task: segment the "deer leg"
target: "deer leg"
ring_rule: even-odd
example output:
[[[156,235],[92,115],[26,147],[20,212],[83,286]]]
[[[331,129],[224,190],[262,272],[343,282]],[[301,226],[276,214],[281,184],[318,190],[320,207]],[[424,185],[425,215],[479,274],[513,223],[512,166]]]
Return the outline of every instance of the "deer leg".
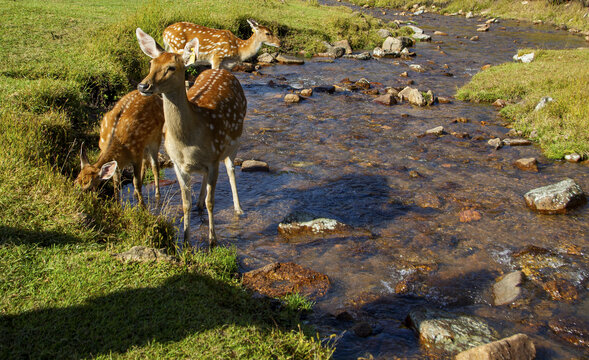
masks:
[[[206,173],[205,173],[202,180],[201,185],[198,202],[197,205],[197,209],[201,214],[205,207],[206,185],[207,181],[207,177]]]
[[[228,176],[231,188],[232,194],[235,213],[238,215],[242,215],[244,213],[240,205],[237,190],[235,177],[233,161],[234,161],[235,155],[231,156],[228,156],[224,161]]]
[[[135,197],[138,199],[139,203],[140,206],[145,207],[145,205],[143,197],[141,191],[142,191],[142,187],[144,171],[144,162],[145,161],[141,160],[141,165],[137,164],[133,164],[133,168],[134,174],[133,178],[134,192]]]
[[[154,154],[154,152],[150,152],[149,156],[149,160],[151,164],[151,168],[153,173],[154,178],[155,192],[156,202],[156,206],[159,205],[160,199],[159,177],[159,163],[157,157],[157,150]]]
[[[217,241],[214,226],[214,219],[213,215],[214,203],[214,195],[218,174],[218,163],[209,168],[207,176],[206,191],[207,189],[206,198],[206,205],[209,221],[209,250],[216,246]]]
[[[115,199],[116,202],[120,202],[120,197],[121,185],[120,187],[121,181],[121,176],[120,171],[118,168],[113,175],[113,185],[114,191],[113,195]]]
[[[183,209],[183,213],[184,247],[190,247],[190,213],[192,204],[191,203],[191,194],[190,183],[191,177],[189,173],[182,172],[180,168],[174,163],[174,167],[178,181],[180,186],[182,199]]]
[[[219,56],[213,56],[211,60],[211,65],[212,69],[219,69],[221,64],[222,60]]]

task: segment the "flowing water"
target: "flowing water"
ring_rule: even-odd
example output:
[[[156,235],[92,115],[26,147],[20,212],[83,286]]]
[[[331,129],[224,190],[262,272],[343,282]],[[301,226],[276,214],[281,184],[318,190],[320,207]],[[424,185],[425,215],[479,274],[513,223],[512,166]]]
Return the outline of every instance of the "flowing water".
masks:
[[[450,36],[433,36],[433,42],[418,43],[413,49],[418,55],[410,60],[386,59],[363,61],[339,58],[332,63],[310,59],[302,66],[277,65],[263,68],[260,75],[237,73],[249,101],[242,144],[237,157],[262,160],[270,164],[270,173],[243,173],[236,168],[238,190],[245,215],[235,219],[227,176],[222,168],[216,191],[215,220],[220,243],[238,248],[240,266],[245,272],[272,262],[291,261],[328,275],[332,285],[327,295],[317,300],[314,313],[307,319],[322,335],[339,334],[335,359],[354,359],[360,356],[421,358],[427,355],[413,332],[402,324],[412,306],[423,304],[482,316],[504,336],[523,331],[535,340],[539,358],[565,358],[586,356],[586,350],[564,341],[546,326],[552,318],[575,318],[585,327],[589,318],[587,290],[589,237],[589,205],[565,215],[539,215],[526,208],[522,194],[537,187],[553,184],[567,177],[573,179],[587,192],[589,188],[589,166],[545,159],[537,146],[508,147],[496,151],[486,143],[492,137],[505,137],[507,131],[493,106],[456,101],[419,109],[405,103],[388,107],[371,102],[372,96],[357,92],[318,93],[298,104],[285,104],[282,97],[290,91],[320,85],[335,85],[346,77],[353,81],[366,77],[375,86],[403,86],[410,78],[421,91],[432,89],[437,96],[450,97],[485,64],[507,63],[519,48],[574,48],[586,45],[582,38],[549,28],[507,21],[494,24],[488,33],[476,33],[476,25],[481,20],[425,14],[412,19],[429,34],[438,29]],[[521,267],[513,254],[530,245],[548,249],[562,262],[553,269],[567,277],[580,294],[574,303],[554,301],[540,290],[519,308],[492,307],[491,287],[497,277]],[[286,240],[277,233],[277,224],[295,210],[303,210],[365,230],[364,235],[295,242]],[[334,316],[344,310],[372,326],[373,334],[363,339],[351,332],[354,322],[339,321]],[[162,188],[170,216],[181,218],[181,203],[177,182]],[[526,157],[538,158],[539,173],[520,171],[512,165],[515,160]],[[194,241],[206,241],[207,221],[193,212]],[[459,212],[470,208],[482,215],[479,221],[461,222]],[[441,125],[447,133],[440,137],[418,137],[423,131]],[[393,15],[381,16],[377,9],[371,12],[388,20],[409,19]],[[422,73],[411,71],[409,64],[419,64],[427,70]],[[201,179],[195,176],[193,198],[197,195]],[[469,118],[468,123],[451,123],[457,117]],[[470,138],[454,137],[451,132],[468,133]],[[166,178],[176,180],[172,169],[166,169]],[[477,43],[467,40],[474,35],[481,37]],[[398,76],[407,70],[409,78]]]

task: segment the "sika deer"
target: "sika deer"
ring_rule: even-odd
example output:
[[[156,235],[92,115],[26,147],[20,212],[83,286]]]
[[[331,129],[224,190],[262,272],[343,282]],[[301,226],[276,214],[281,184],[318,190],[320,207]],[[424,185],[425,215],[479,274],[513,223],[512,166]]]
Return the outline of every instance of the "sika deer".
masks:
[[[112,110],[105,114],[101,123],[99,147],[101,151],[96,164],[90,165],[83,144],[80,152],[81,170],[75,182],[85,190],[94,190],[101,180],[107,180],[113,177],[115,188],[115,197],[118,198],[120,186],[120,178],[116,171],[118,166],[121,169],[132,163],[134,170],[133,182],[134,186],[134,194],[138,199],[141,206],[145,205],[141,192],[145,165],[144,160],[150,160],[156,186],[156,202],[160,202],[158,153],[161,142],[164,117],[162,100],[158,97],[151,97],[147,98],[140,95],[139,91],[135,90],[121,98]]]
[[[198,76],[193,86],[186,92],[184,82],[186,69],[181,55],[163,51],[152,37],[137,28],[136,33],[139,44],[144,53],[152,58],[149,75],[138,85],[138,90],[144,95],[162,94],[166,127],[164,146],[174,164],[174,168],[181,188],[183,206],[184,236],[185,244],[190,245],[191,173],[198,172],[204,174],[203,186],[206,182],[206,205],[209,221],[209,247],[215,246],[216,242],[213,213],[214,203],[214,195],[218,174],[219,162],[223,160],[226,167],[232,191],[235,211],[239,214],[243,213],[240,206],[236,188],[233,161],[239,145],[239,139],[242,133],[247,104],[243,90],[238,80],[228,71],[221,69],[206,70]],[[199,40],[195,38],[186,44],[186,48],[193,47]]]
[[[184,59],[185,65],[191,65],[190,54],[185,52],[186,44],[196,37],[200,43],[200,49],[197,53],[195,58],[196,62],[210,64],[213,69],[218,69],[222,64],[226,67],[226,61],[236,60],[244,61],[255,55],[263,44],[278,47],[280,46],[280,41],[268,28],[263,26],[252,20],[247,20],[252,29],[253,33],[249,39],[245,40],[241,40],[227,30],[221,30],[213,29],[187,22],[181,22],[170,25],[163,31],[163,40],[167,50],[171,52],[184,55]]]

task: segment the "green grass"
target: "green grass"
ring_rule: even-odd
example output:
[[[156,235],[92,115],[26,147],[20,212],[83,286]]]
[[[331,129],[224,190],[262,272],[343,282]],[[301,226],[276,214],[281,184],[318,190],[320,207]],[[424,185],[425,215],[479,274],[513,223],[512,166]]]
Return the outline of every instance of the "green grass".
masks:
[[[536,139],[549,158],[561,158],[566,154],[576,152],[587,158],[589,154],[589,104],[586,100],[589,95],[589,49],[579,49],[575,50],[535,50],[535,60],[529,64],[509,63],[493,67],[474,76],[470,83],[458,90],[457,98],[464,100],[491,102],[501,98],[511,103],[501,110],[501,115],[510,121],[515,129],[523,131],[528,136],[535,131]],[[555,100],[538,112],[533,109],[543,96],[550,96]]]
[[[253,299],[242,287],[236,275],[236,256],[234,250],[218,249],[210,254],[182,254],[180,263],[124,264],[111,255],[139,244],[160,248],[174,254],[177,231],[168,220],[140,208],[123,207],[100,195],[82,193],[71,185],[78,170],[78,149],[82,140],[97,155],[97,122],[115,100],[131,89],[147,72],[148,60],[139,49],[134,34],[135,27],[141,27],[159,40],[165,26],[177,21],[186,20],[217,28],[228,28],[243,39],[251,34],[246,19],[251,17],[273,29],[283,39],[284,51],[323,51],[323,42],[347,38],[354,48],[368,48],[380,42],[375,30],[395,26],[342,8],[326,8],[314,2],[253,0],[172,2],[163,0],[23,1],[0,0],[0,57],[0,203],[0,321],[0,358],[191,358],[318,359],[329,358],[333,349],[317,340],[311,330],[298,326],[300,312],[310,309],[311,302],[294,297],[278,311],[267,301]]]
[[[368,5],[374,7],[383,7],[403,9],[409,9],[415,4],[428,6],[431,11],[431,5],[435,5],[438,11],[444,13],[454,13],[460,10],[465,12],[472,11],[478,14],[483,13],[489,16],[493,16],[531,21],[538,20],[558,25],[564,24],[568,27],[584,31],[589,31],[589,23],[584,15],[589,13],[589,7],[583,6],[582,1],[554,1],[546,0],[528,1],[527,4],[522,4],[522,1],[504,0],[493,1],[491,0],[415,0],[350,0],[350,2],[360,5]]]

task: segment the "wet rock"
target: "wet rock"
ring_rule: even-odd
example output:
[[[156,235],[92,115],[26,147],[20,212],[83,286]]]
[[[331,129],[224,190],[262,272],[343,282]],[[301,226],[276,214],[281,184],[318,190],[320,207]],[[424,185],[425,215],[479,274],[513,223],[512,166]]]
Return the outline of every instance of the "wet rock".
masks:
[[[533,61],[535,54],[534,52],[526,54],[520,56],[516,54],[513,57],[514,60],[517,61],[524,63],[529,63]]]
[[[581,156],[579,154],[575,153],[571,154],[568,154],[564,157],[566,161],[575,163],[580,161],[581,160]]]
[[[415,204],[420,207],[425,208],[430,208],[439,209],[442,207],[442,203],[441,199],[437,196],[431,193],[417,193],[414,197]]]
[[[385,89],[385,93],[388,94],[392,95],[396,97],[398,96],[399,90],[396,89],[391,87],[386,87]]]
[[[502,140],[499,138],[493,138],[495,139],[490,139],[488,142],[489,145],[493,147],[497,150],[501,148],[504,144]]]
[[[415,34],[411,35],[412,38],[416,40],[423,41],[431,41],[431,36],[423,33],[419,34]]]
[[[373,102],[375,102],[383,105],[390,106],[398,103],[395,96],[391,94],[384,94],[386,95],[382,95],[374,99]]]
[[[535,111],[539,111],[543,108],[550,102],[554,101],[551,97],[547,96],[543,96],[545,97],[542,97],[538,104],[536,106],[534,110]]]
[[[448,36],[448,34],[444,32],[440,31],[434,31],[434,35],[443,36]]]
[[[402,53],[398,52],[388,51],[383,49],[379,47],[377,47],[373,49],[372,56],[379,58],[389,57],[390,58],[400,57]]]
[[[487,344],[476,347],[460,353],[454,358],[457,360],[530,360],[535,359],[536,353],[535,346],[532,340],[525,334],[518,334]]]
[[[468,139],[470,138],[470,134],[466,132],[451,132],[451,136],[452,135],[457,138],[462,139]]]
[[[392,34],[389,30],[385,29],[379,29],[378,31],[377,29],[377,34],[382,38],[386,38],[391,36]]]
[[[318,217],[312,214],[304,212],[294,212],[286,217],[278,226],[278,232],[283,236],[287,238],[302,237],[306,237],[310,236],[315,237],[324,237],[332,235],[340,235],[349,233],[352,230],[350,226],[333,219]]]
[[[550,214],[565,213],[566,211],[583,204],[586,202],[586,197],[579,185],[578,185],[571,179],[566,179],[558,183],[539,188],[534,189],[525,194],[524,197],[527,205],[532,209],[541,213]]]
[[[389,36],[384,41],[381,47],[385,52],[399,52],[404,48],[403,43],[401,39]]]
[[[409,87],[405,87],[402,91],[399,92],[399,98],[403,101],[407,101],[411,104],[419,106],[425,106],[426,102],[423,96],[419,90],[414,88]]]
[[[424,307],[418,307],[410,312],[406,321],[409,327],[418,333],[420,340],[429,345],[440,347],[446,351],[451,352],[463,351],[473,347],[483,345],[497,340],[498,337],[496,331],[489,326],[483,319],[472,316],[456,314],[441,310]]]
[[[477,41],[479,40],[479,36],[472,36],[470,39],[470,41]]]
[[[493,285],[493,289],[494,305],[499,306],[512,303],[521,295],[521,286],[523,279],[523,273],[520,271],[515,271],[504,276],[501,280],[497,282]]]
[[[282,64],[289,64],[300,65],[304,64],[304,60],[300,58],[288,55],[283,54],[279,54],[276,58],[277,61]]]
[[[456,117],[458,118],[454,118],[451,122],[452,123],[468,123],[470,119],[462,117]]]
[[[419,178],[423,177],[420,173],[414,170],[410,170],[412,171],[409,171],[409,176],[412,178]]]
[[[267,163],[262,161],[256,160],[245,160],[241,165],[241,171],[244,172],[269,172],[269,167]]]
[[[448,104],[452,102],[453,101],[449,98],[445,97],[438,97],[438,103],[443,104]]]
[[[480,32],[487,32],[490,28],[490,24],[485,24],[487,23],[479,25],[478,24],[477,31]]]
[[[301,101],[301,99],[299,95],[295,94],[286,94],[284,97],[284,102],[289,103],[297,103]]]
[[[260,63],[268,64],[276,62],[276,58],[275,54],[265,53],[261,53],[257,58],[257,62]]]
[[[437,102],[437,98],[434,94],[432,90],[428,90],[425,95],[425,99],[427,106],[432,105]]]
[[[414,34],[423,34],[424,32],[424,30],[414,25],[408,25],[405,27],[411,28],[409,29],[413,30]]]
[[[551,319],[548,323],[549,328],[556,334],[565,340],[573,344],[586,347],[589,346],[589,324],[584,320],[578,317],[570,317],[564,318],[560,317],[556,317]]]
[[[481,71],[484,71],[489,69],[493,66],[490,64],[486,64],[481,67]]]
[[[327,292],[330,282],[327,276],[318,272],[303,267],[290,261],[289,263],[272,263],[261,268],[243,274],[243,285],[252,290],[273,298],[278,297],[282,297],[288,294],[299,293],[307,297],[314,299],[323,296]]]
[[[313,89],[304,89],[302,90],[301,91],[301,96],[309,97],[312,96],[313,92]]]
[[[232,72],[246,72],[250,73],[256,70],[254,64],[247,62],[239,62],[235,64],[231,69]]]
[[[346,53],[346,49],[342,46],[332,45],[327,42],[323,42],[327,48],[327,52],[325,54],[325,55],[330,56],[336,58],[342,57]],[[351,52],[351,47],[350,49],[350,54]],[[349,48],[349,43],[348,46]],[[321,55],[323,54],[318,54]]]
[[[365,89],[369,89],[371,86],[370,81],[364,78],[362,78],[360,79],[354,83],[355,86],[359,88]]]
[[[481,214],[477,211],[473,209],[465,209],[460,212],[459,215],[460,222],[469,223],[467,222],[477,221],[481,219],[482,218]]]
[[[345,54],[352,54],[352,49],[350,45],[348,40],[344,39],[344,40],[337,41],[334,43],[334,47],[339,47],[344,49],[345,50]]]
[[[444,133],[444,128],[443,126],[439,126],[434,128],[426,130],[425,135],[429,135],[440,136]]]
[[[505,100],[501,99],[497,99],[496,101],[492,103],[493,106],[501,108],[505,107],[507,104],[507,102]]]
[[[364,338],[367,337],[371,336],[373,332],[372,327],[368,322],[363,321],[358,323],[354,325],[353,330],[356,335],[356,336]]]
[[[324,85],[320,86],[316,86],[312,88],[313,92],[322,93],[327,93],[331,94],[335,93],[335,86],[331,85]]]
[[[361,92],[367,95],[370,95],[375,96],[380,94],[380,91],[377,89],[370,89],[366,90],[364,90]]]
[[[350,58],[358,60],[370,60],[372,57],[370,53],[368,52],[365,52],[358,54],[345,55],[342,57],[346,58]]]
[[[550,296],[554,300],[558,301],[573,302],[579,298],[579,294],[575,286],[568,281],[561,279],[553,279],[542,284],[544,289]]]
[[[418,64],[410,64],[409,66],[413,71],[420,72],[425,72],[425,68]]]
[[[399,76],[404,77],[408,77],[408,73],[406,72],[401,73]]]
[[[527,171],[538,172],[537,161],[535,158],[523,158],[515,161],[514,165],[521,170]]]
[[[173,262],[179,261],[174,257],[167,254],[161,250],[147,247],[143,246],[134,246],[129,250],[125,252],[119,254],[115,254],[114,257],[122,261],[127,262],[152,262],[156,261]]]
[[[335,315],[335,317],[338,321],[345,322],[350,322],[354,321],[354,316],[347,311],[341,311]]]
[[[527,146],[532,144],[533,143],[529,140],[525,139],[520,139],[507,138],[503,139],[504,144],[510,146]]]

